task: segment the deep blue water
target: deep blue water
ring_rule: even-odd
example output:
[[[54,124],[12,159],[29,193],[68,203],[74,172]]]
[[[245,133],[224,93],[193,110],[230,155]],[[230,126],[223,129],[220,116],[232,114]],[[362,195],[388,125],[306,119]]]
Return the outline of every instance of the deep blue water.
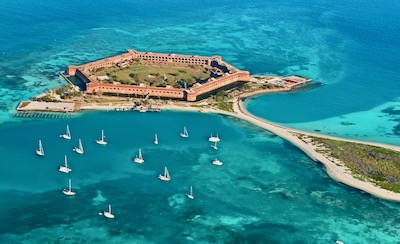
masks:
[[[160,113],[98,112],[86,113],[71,119],[19,119],[11,116],[18,102],[65,83],[57,74],[71,64],[78,64],[116,54],[130,48],[145,51],[219,55],[232,64],[256,74],[301,75],[326,83],[324,87],[298,94],[276,94],[250,99],[247,105],[250,111],[260,117],[297,128],[352,138],[399,144],[399,91],[396,72],[399,66],[400,4],[392,0],[381,2],[369,0],[342,3],[335,1],[224,1],[116,1],[110,6],[110,1],[33,1],[0,1],[0,130],[2,161],[0,175],[0,189],[3,195],[0,217],[4,224],[0,228],[1,243],[19,243],[27,240],[31,243],[55,242],[68,243],[96,242],[133,243],[183,242],[206,243],[240,242],[261,243],[332,243],[338,238],[348,243],[398,243],[399,204],[379,199],[331,180],[322,168],[293,146],[267,132],[231,118],[197,113],[164,112]],[[67,186],[68,176],[56,170],[62,164],[64,155],[68,156],[73,171],[70,176],[77,195],[68,199],[60,192]],[[218,132],[222,140],[217,152],[212,150],[207,141],[209,134]],[[98,215],[111,202],[116,218],[110,222]],[[161,182],[155,177],[168,165],[172,179],[170,183]],[[143,165],[133,164],[132,158],[141,147],[146,161]],[[101,129],[105,130],[109,145],[101,147],[93,142],[100,136]],[[58,137],[68,123],[74,139],[66,141]],[[37,157],[34,152],[40,138],[47,154],[44,158]],[[72,152],[81,137],[86,153],[78,156]],[[183,127],[187,125],[190,135],[187,141],[178,137]],[[184,196],[192,184],[196,199],[192,202]],[[216,157],[224,161],[223,167],[215,167],[210,161]],[[159,134],[160,146],[152,144],[154,133]]]

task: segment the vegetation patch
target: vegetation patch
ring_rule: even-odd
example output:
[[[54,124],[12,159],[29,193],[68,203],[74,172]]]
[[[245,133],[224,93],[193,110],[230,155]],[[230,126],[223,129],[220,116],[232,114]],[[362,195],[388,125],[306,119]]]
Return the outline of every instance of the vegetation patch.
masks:
[[[104,76],[108,76],[108,80],[103,80],[103,82],[113,84],[117,82],[121,84],[134,85],[144,84],[155,87],[163,87],[170,86],[176,88],[184,88],[185,84],[189,87],[197,82],[206,81],[210,76],[210,72],[209,68],[198,65],[193,65],[182,67],[163,65],[164,66],[138,62],[134,62],[127,67],[123,68],[115,66],[115,65],[109,68],[102,68],[94,71],[94,75],[99,77]]]
[[[400,152],[375,146],[362,144],[358,143],[346,142],[322,138],[312,137],[313,141],[322,144],[329,152],[330,156],[340,160],[344,165],[350,169],[355,177],[365,181],[369,181],[374,183],[382,188],[395,192],[400,192]]]

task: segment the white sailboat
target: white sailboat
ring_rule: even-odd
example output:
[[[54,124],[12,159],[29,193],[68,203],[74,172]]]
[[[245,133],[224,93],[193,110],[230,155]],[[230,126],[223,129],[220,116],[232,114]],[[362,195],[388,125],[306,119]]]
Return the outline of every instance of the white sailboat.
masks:
[[[36,149],[36,154],[40,156],[44,156],[44,151],[43,146],[41,140],[39,140],[39,147],[40,148]]]
[[[84,152],[83,146],[80,138],[79,141],[79,147],[78,148],[76,147],[72,150],[79,154],[83,154]]]
[[[171,178],[168,171],[167,167],[165,167],[163,176],[161,173],[158,177],[159,179],[163,181],[170,181],[171,179]]]
[[[68,124],[66,128],[66,133],[59,136],[65,139],[70,140],[71,139],[71,135],[70,130]]]
[[[216,150],[218,149],[217,145],[217,141],[215,141],[213,145],[211,145],[212,148]]]
[[[183,138],[188,138],[189,136],[188,132],[185,126],[184,127],[183,133],[180,133],[180,136]]]
[[[101,131],[102,133],[101,139],[96,140],[96,143],[101,145],[105,145],[108,143],[103,139],[105,138],[104,134],[104,130]]]
[[[212,142],[219,142],[220,140],[219,135],[218,137],[218,133],[215,137],[211,134],[210,138],[209,136],[209,141]]]
[[[194,199],[193,191],[192,186],[190,186],[190,190],[189,193],[185,194],[189,199]]]
[[[108,211],[104,211],[103,213],[104,217],[112,219],[116,217],[112,214],[111,208],[111,204],[109,204],[108,209]]]
[[[64,194],[68,196],[72,196],[76,194],[76,193],[71,190],[71,179],[69,179],[69,185],[68,189],[64,189],[63,191],[63,195]]]
[[[144,162],[143,155],[142,157],[141,149],[139,149],[138,155],[134,158],[134,162],[136,163],[140,163],[140,164]]]
[[[158,143],[158,137],[156,133],[155,135],[154,144],[158,145],[159,141]]]
[[[60,166],[59,169],[59,171],[64,173],[68,173],[72,171],[72,169],[68,167],[67,157],[65,154],[65,158],[64,162],[65,160],[65,164],[64,166]]]
[[[222,162],[216,158],[216,159],[212,161],[213,164],[219,166],[223,165],[223,162]]]

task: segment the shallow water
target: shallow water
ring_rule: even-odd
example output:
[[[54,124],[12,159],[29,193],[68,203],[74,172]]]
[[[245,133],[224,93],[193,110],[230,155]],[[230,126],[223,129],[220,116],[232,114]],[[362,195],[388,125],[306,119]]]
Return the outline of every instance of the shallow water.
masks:
[[[361,243],[367,241],[381,241],[394,242],[399,234],[395,222],[400,209],[397,204],[380,200],[369,195],[342,185],[330,179],[321,167],[292,145],[265,131],[237,119],[215,115],[179,112],[144,113],[124,112],[91,112],[74,119],[38,120],[4,126],[0,129],[0,137],[8,143],[1,148],[3,158],[7,160],[0,172],[1,192],[6,195],[0,215],[8,223],[0,228],[0,241],[5,242],[19,242],[29,238],[32,242],[57,241],[72,243],[87,241],[134,242],[156,242],[161,239],[179,242],[224,242],[243,241],[291,243],[313,240],[318,243],[327,243],[339,238],[351,243]],[[68,175],[57,171],[58,166],[63,164],[63,155],[67,155],[72,172]],[[212,134],[219,133],[221,140],[217,151],[211,148],[207,139]],[[113,205],[114,220],[106,220],[97,213],[106,210],[108,203]],[[67,186],[68,177],[72,179],[73,189],[77,194],[73,197],[64,196],[61,191]],[[160,182],[156,176],[163,172],[164,165],[168,167],[172,180],[168,182]],[[42,140],[46,155],[40,158],[34,153],[38,138]],[[72,150],[81,138],[86,152],[82,155],[75,154]],[[141,147],[145,161],[142,165],[133,163],[133,158]],[[68,141],[58,137],[65,131],[66,123],[71,127],[72,140]],[[100,136],[103,128],[109,145],[103,146],[94,143]],[[185,125],[191,137],[185,139],[178,136]],[[195,200],[190,200],[184,196],[193,185]],[[214,166],[211,162],[216,157],[225,163],[222,167]],[[153,145],[154,133],[158,134],[160,145]],[[388,221],[382,225],[381,219]]]

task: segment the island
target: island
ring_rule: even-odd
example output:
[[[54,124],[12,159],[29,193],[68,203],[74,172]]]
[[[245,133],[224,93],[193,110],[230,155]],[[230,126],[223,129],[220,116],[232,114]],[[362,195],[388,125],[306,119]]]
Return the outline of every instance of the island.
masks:
[[[96,109],[145,112],[167,110],[184,110],[223,114],[242,119],[267,130],[295,145],[314,160],[323,164],[331,177],[340,182],[388,200],[400,201],[400,146],[350,140],[291,129],[266,121],[251,114],[245,109],[243,102],[249,97],[267,93],[286,92],[298,92],[324,85],[307,78],[294,75],[287,77],[252,75],[247,71],[239,69],[225,61],[219,56],[205,56],[141,52],[129,50],[125,53],[81,65],[69,66],[67,71],[59,73],[68,82],[66,86],[51,90],[37,96],[31,101],[22,101],[16,109],[22,113],[33,111],[60,112],[71,113],[82,110]]]

